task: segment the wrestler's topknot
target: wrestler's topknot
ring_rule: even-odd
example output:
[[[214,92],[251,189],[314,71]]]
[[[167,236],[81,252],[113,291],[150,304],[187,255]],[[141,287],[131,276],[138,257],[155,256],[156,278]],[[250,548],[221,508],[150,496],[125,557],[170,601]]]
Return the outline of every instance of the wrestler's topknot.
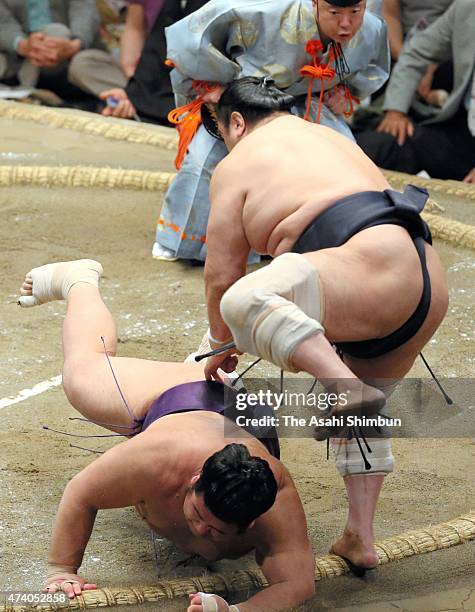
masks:
[[[250,455],[249,451],[245,445],[232,443],[228,445],[208,458],[204,464],[200,477],[194,486],[195,493],[203,495],[205,505],[214,516],[226,523],[237,525],[239,531],[245,530],[253,521],[272,507],[277,494],[277,483],[268,462],[262,458]]]
[[[252,77],[246,77],[232,81],[224,91],[217,106],[217,117],[228,127],[231,114],[235,111],[241,113],[245,120],[251,124],[256,122],[275,112],[289,112],[295,102],[294,97],[277,88],[274,84],[274,80],[267,76],[262,78]]]

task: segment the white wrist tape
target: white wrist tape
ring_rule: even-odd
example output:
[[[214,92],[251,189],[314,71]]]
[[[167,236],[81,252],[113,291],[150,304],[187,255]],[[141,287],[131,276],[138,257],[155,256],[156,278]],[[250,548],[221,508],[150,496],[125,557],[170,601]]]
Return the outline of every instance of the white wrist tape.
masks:
[[[218,602],[213,598],[217,595],[210,593],[200,592],[197,594],[201,596],[202,602],[203,612],[218,612]],[[238,606],[234,605],[228,606],[228,612],[240,612]]]
[[[214,594],[210,594],[202,592],[200,592],[197,594],[201,596],[201,603],[203,608],[203,612],[218,612],[218,604],[214,598]]]
[[[213,348],[217,348],[233,341],[233,337],[231,336],[226,339],[227,340],[221,341],[216,339],[212,336],[209,328],[208,327],[207,335],[210,345]]]
[[[48,563],[47,578],[48,580],[54,576],[64,574],[76,574],[78,568],[71,566],[61,565],[57,565]]]

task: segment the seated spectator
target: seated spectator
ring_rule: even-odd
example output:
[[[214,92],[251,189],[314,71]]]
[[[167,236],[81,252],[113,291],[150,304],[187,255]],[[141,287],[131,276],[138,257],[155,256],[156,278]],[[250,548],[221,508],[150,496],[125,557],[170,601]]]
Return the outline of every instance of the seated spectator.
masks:
[[[475,181],[475,121],[473,117],[475,100],[472,93],[475,61],[475,3],[471,0],[455,0],[446,12],[425,30],[414,35],[402,51],[387,88],[384,103],[385,117],[376,131],[367,131],[357,134],[357,142],[376,164],[384,168],[415,174],[423,170],[435,178]],[[432,115],[416,126],[410,114],[411,103],[421,78],[431,62],[441,63],[449,60],[454,63],[454,80],[452,90],[442,108],[432,108]]]
[[[392,62],[397,63],[405,42],[411,39],[413,34],[426,28],[447,10],[453,0],[384,0],[382,14],[387,24]],[[417,92],[420,97],[429,104],[441,107],[447,98],[447,93],[451,88],[451,82],[453,74],[451,62],[447,62],[440,66],[436,63],[429,64],[424,75],[419,84]],[[415,108],[424,115],[424,109],[416,104]]]
[[[20,85],[26,87],[35,87],[43,76],[54,76],[55,80],[61,76],[67,77],[72,62],[79,52],[98,43],[96,36],[99,20],[94,0],[0,0],[0,80],[10,85]]]
[[[115,108],[107,107],[103,110],[103,115],[111,115],[117,117],[132,118],[136,112],[142,120],[169,126],[167,115],[175,106],[175,100],[170,81],[170,68],[164,64],[167,57],[166,49],[165,28],[173,24],[203,6],[207,0],[187,0],[184,9],[180,0],[165,0],[161,9],[145,42],[140,59],[133,74],[124,89],[116,89],[104,91],[100,96],[103,100],[110,96],[115,97],[119,102]]]
[[[391,55],[393,60],[397,61],[402,50],[405,41],[408,41],[414,33],[425,29],[447,10],[453,0],[383,0],[383,7],[382,14],[387,24]]]
[[[128,80],[134,73],[142,52],[145,41],[163,4],[163,0],[129,0],[128,5],[125,26],[120,43],[120,57],[104,50],[92,49],[79,53],[72,67],[71,76],[73,83],[85,91],[105,100],[110,96],[121,100],[124,88]],[[102,114],[116,114],[111,107],[107,106]],[[134,116],[135,110],[131,110],[130,116]]]

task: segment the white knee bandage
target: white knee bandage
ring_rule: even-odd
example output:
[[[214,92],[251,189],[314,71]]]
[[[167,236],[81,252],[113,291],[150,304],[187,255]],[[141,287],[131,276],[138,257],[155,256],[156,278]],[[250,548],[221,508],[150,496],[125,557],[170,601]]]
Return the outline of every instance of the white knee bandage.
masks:
[[[297,371],[291,363],[292,354],[298,345],[309,336],[325,332],[320,322],[322,317],[321,294],[318,273],[309,261],[302,255],[294,253],[287,253],[278,257],[267,266],[240,279],[224,295],[221,302],[221,313],[224,320],[231,330],[238,349],[261,357],[288,371]]]
[[[350,440],[338,438],[331,439],[330,446],[336,462],[336,466],[339,472],[343,477],[346,476],[360,474],[388,474],[392,472],[394,468],[394,457],[392,454],[390,439],[381,437],[377,438],[371,438],[367,437],[366,440],[371,450],[371,454],[367,450],[363,440],[360,441],[368,460],[371,465],[371,469],[366,469],[364,460],[357,442],[354,438]],[[396,379],[375,379],[377,380],[365,381],[373,386],[380,389],[388,399],[400,381]]]

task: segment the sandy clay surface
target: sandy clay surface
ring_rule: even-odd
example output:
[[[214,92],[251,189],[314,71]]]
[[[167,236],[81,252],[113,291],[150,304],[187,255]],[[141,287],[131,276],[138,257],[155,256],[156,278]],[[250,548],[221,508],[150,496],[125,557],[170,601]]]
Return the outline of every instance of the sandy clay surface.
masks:
[[[42,430],[42,424],[72,432],[78,427],[66,419],[76,414],[67,401],[56,378],[61,372],[60,332],[65,305],[58,302],[23,312],[14,303],[22,276],[29,268],[52,261],[92,256],[104,264],[103,294],[119,325],[119,354],[181,361],[198,343],[206,327],[202,268],[154,261],[150,255],[161,199],[157,194],[131,191],[53,190],[24,187],[0,189],[0,399],[4,398],[0,412],[0,590],[35,590],[42,586],[49,535],[59,499],[67,480],[95,458],[91,453],[70,446],[70,439]],[[376,519],[377,539],[449,520],[474,508],[475,443],[470,437],[457,439],[396,440],[393,445],[398,467],[385,484]],[[344,577],[318,583],[318,595],[300,610],[409,611],[475,610],[475,542],[391,564],[372,572],[366,580]],[[203,573],[201,565],[182,566],[183,556],[164,540],[153,545],[149,531],[131,509],[100,511],[81,572],[102,586],[153,584],[157,578]],[[170,156],[152,147],[111,143],[91,136],[81,140],[76,133],[19,123],[2,142],[0,163],[13,163],[9,150],[29,158],[15,159],[16,163],[58,164],[87,163],[125,167],[171,170]],[[332,461],[326,461],[324,447],[309,439],[283,440],[283,459],[295,479],[306,510],[312,542],[318,555],[324,555],[344,525],[346,506],[343,488]],[[451,299],[448,317],[424,353],[440,376],[473,377],[475,336],[473,305],[475,301],[474,253],[437,243],[448,271]],[[6,401],[44,381],[52,388],[11,405]],[[462,221],[463,209],[474,204],[440,200]],[[185,610],[184,600],[159,605],[160,610]],[[85,446],[104,449],[115,441],[85,440]],[[217,565],[219,569],[243,568],[242,562]],[[413,375],[428,376],[419,361]],[[257,371],[259,376],[272,371],[265,366]]]

